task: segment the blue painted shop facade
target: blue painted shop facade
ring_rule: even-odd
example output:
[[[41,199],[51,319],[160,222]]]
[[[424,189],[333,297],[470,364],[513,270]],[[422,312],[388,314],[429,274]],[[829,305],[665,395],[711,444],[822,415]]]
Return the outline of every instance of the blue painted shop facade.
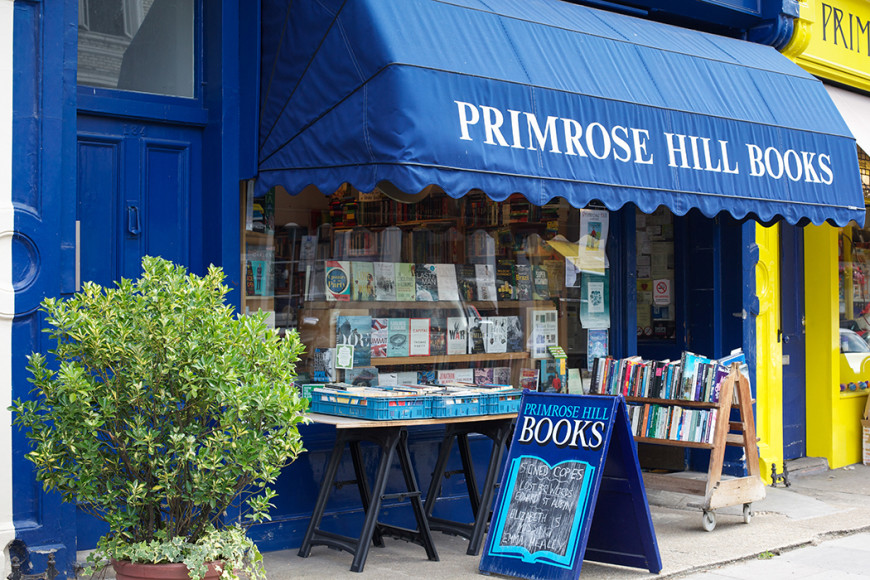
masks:
[[[281,153],[263,129],[286,126],[274,83],[277,68],[299,66],[281,60],[282,26],[293,25],[285,2],[226,0],[156,0],[152,3],[125,0],[119,18],[105,19],[100,3],[75,0],[52,2],[14,1],[13,194],[16,236],[11,265],[16,291],[12,338],[12,399],[29,396],[24,360],[30,352],[47,350],[37,305],[46,296],[69,297],[83,279],[103,283],[137,275],[141,256],[159,254],[202,274],[210,263],[222,265],[234,290],[230,298],[240,305],[243,276],[240,265],[241,183],[268,173],[270,181],[295,193],[316,178],[331,186],[356,179],[361,191],[388,175],[399,185],[403,178],[394,168],[352,160],[347,165],[363,167],[369,177],[311,170],[299,179],[287,177],[309,160],[300,152]],[[621,201],[609,205],[603,193],[597,196],[611,210],[609,251],[612,272],[610,353],[617,357],[638,354],[648,358],[675,359],[683,349],[720,356],[741,345],[755,368],[755,221],[742,219],[748,215],[773,219],[793,211],[787,204],[769,211],[727,199],[700,212],[701,202],[682,208],[666,196],[643,210],[652,212],[660,203],[674,210],[676,291],[685,298],[675,316],[675,339],[665,344],[638,339],[636,314],[635,210]],[[12,431],[13,516],[17,543],[9,549],[30,555],[36,569],[42,569],[40,552],[56,550],[60,569],[70,571],[77,550],[92,548],[102,530],[100,525],[41,490],[25,457],[28,447],[23,433]],[[779,48],[789,41],[798,3],[786,1],[682,2],[630,2],[618,10],[632,17],[657,20]],[[250,530],[263,551],[298,546],[305,531],[335,433],[328,427],[306,426],[302,436],[308,452],[287,469],[278,484],[279,495],[271,522]],[[410,446],[420,481],[433,470],[442,430],[430,427],[414,430]],[[351,486],[337,490],[324,520],[357,527],[363,519],[358,494]],[[469,510],[462,498],[464,483],[455,479],[445,486],[442,510],[462,514]],[[482,186],[477,177],[444,177],[463,191]],[[276,142],[288,143],[307,130],[317,138],[317,129],[304,123]],[[405,185],[408,191],[437,180],[439,169]],[[826,216],[792,213],[788,222],[819,221]],[[486,440],[472,440],[473,454],[488,455]],[[703,454],[680,454],[682,464],[704,461]],[[699,262],[710,267],[686,275]],[[743,465],[734,457],[730,469],[740,471]],[[342,2],[324,2],[338,13]],[[374,456],[364,455],[368,468],[374,468]]]

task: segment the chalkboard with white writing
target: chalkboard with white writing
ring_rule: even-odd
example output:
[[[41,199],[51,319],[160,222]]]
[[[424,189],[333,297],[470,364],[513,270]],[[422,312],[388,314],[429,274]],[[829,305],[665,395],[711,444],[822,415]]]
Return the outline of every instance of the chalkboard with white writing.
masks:
[[[647,568],[655,574],[662,569],[624,401],[621,397],[585,396],[533,392],[525,390],[480,565],[482,571],[537,580],[578,578],[584,558],[616,564]]]
[[[564,559],[567,554],[579,520],[578,511],[588,490],[587,468],[591,469],[586,463],[577,461],[565,461],[551,468],[546,462],[534,457],[524,456],[513,461],[509,507],[499,539],[499,546],[503,548],[519,547],[524,549],[530,554],[548,552]]]

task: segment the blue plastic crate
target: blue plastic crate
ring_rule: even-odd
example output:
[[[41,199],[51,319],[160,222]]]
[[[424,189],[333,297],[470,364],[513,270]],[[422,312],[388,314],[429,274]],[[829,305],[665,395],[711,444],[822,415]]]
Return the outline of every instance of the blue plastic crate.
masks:
[[[489,394],[483,393],[475,394],[435,395],[430,396],[431,402],[431,411],[432,417],[438,418],[464,416],[487,414],[485,399],[486,400]]]
[[[374,420],[391,420],[427,418],[431,416],[429,397],[418,396],[369,397],[364,395],[317,389],[312,392],[311,412],[321,413]]]
[[[507,391],[502,391],[487,393],[486,401],[487,414],[498,414],[515,413],[519,411],[522,394],[522,390],[511,390]]]

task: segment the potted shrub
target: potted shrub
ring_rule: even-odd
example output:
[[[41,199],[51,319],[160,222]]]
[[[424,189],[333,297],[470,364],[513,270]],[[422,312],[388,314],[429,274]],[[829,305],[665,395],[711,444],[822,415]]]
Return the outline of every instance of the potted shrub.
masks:
[[[53,361],[34,353],[28,363],[35,396],[13,402],[14,423],[24,429],[34,448],[28,455],[43,486],[108,523],[109,531],[88,559],[96,567],[112,561],[119,577],[129,573],[129,564],[175,564],[186,578],[202,579],[209,568],[229,579],[242,572],[252,578],[264,578],[262,558],[242,526],[265,519],[275,493],[268,486],[303,449],[298,429],[307,405],[294,388],[295,364],[303,348],[295,331],[281,338],[265,324],[265,314],[236,317],[224,300],[228,290],[221,269],[213,267],[201,278],[161,258],[145,257],[140,280],[123,280],[111,289],[88,283],[69,300],[46,299],[42,305],[53,347]]]

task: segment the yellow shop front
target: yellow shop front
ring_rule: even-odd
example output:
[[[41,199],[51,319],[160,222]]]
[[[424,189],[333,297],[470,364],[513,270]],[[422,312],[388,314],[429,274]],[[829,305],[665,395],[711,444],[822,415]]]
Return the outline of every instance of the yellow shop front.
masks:
[[[870,387],[870,346],[870,227],[854,221],[844,227],[807,225],[803,230],[803,251],[806,353],[805,398],[806,456],[826,458],[831,469],[862,461],[861,421]],[[855,0],[809,0],[801,4],[801,12],[792,41],[783,52],[804,69],[823,80],[827,90],[857,141],[860,176],[866,202],[870,188],[870,95],[870,4]],[[781,411],[783,429],[792,410],[783,404]]]

